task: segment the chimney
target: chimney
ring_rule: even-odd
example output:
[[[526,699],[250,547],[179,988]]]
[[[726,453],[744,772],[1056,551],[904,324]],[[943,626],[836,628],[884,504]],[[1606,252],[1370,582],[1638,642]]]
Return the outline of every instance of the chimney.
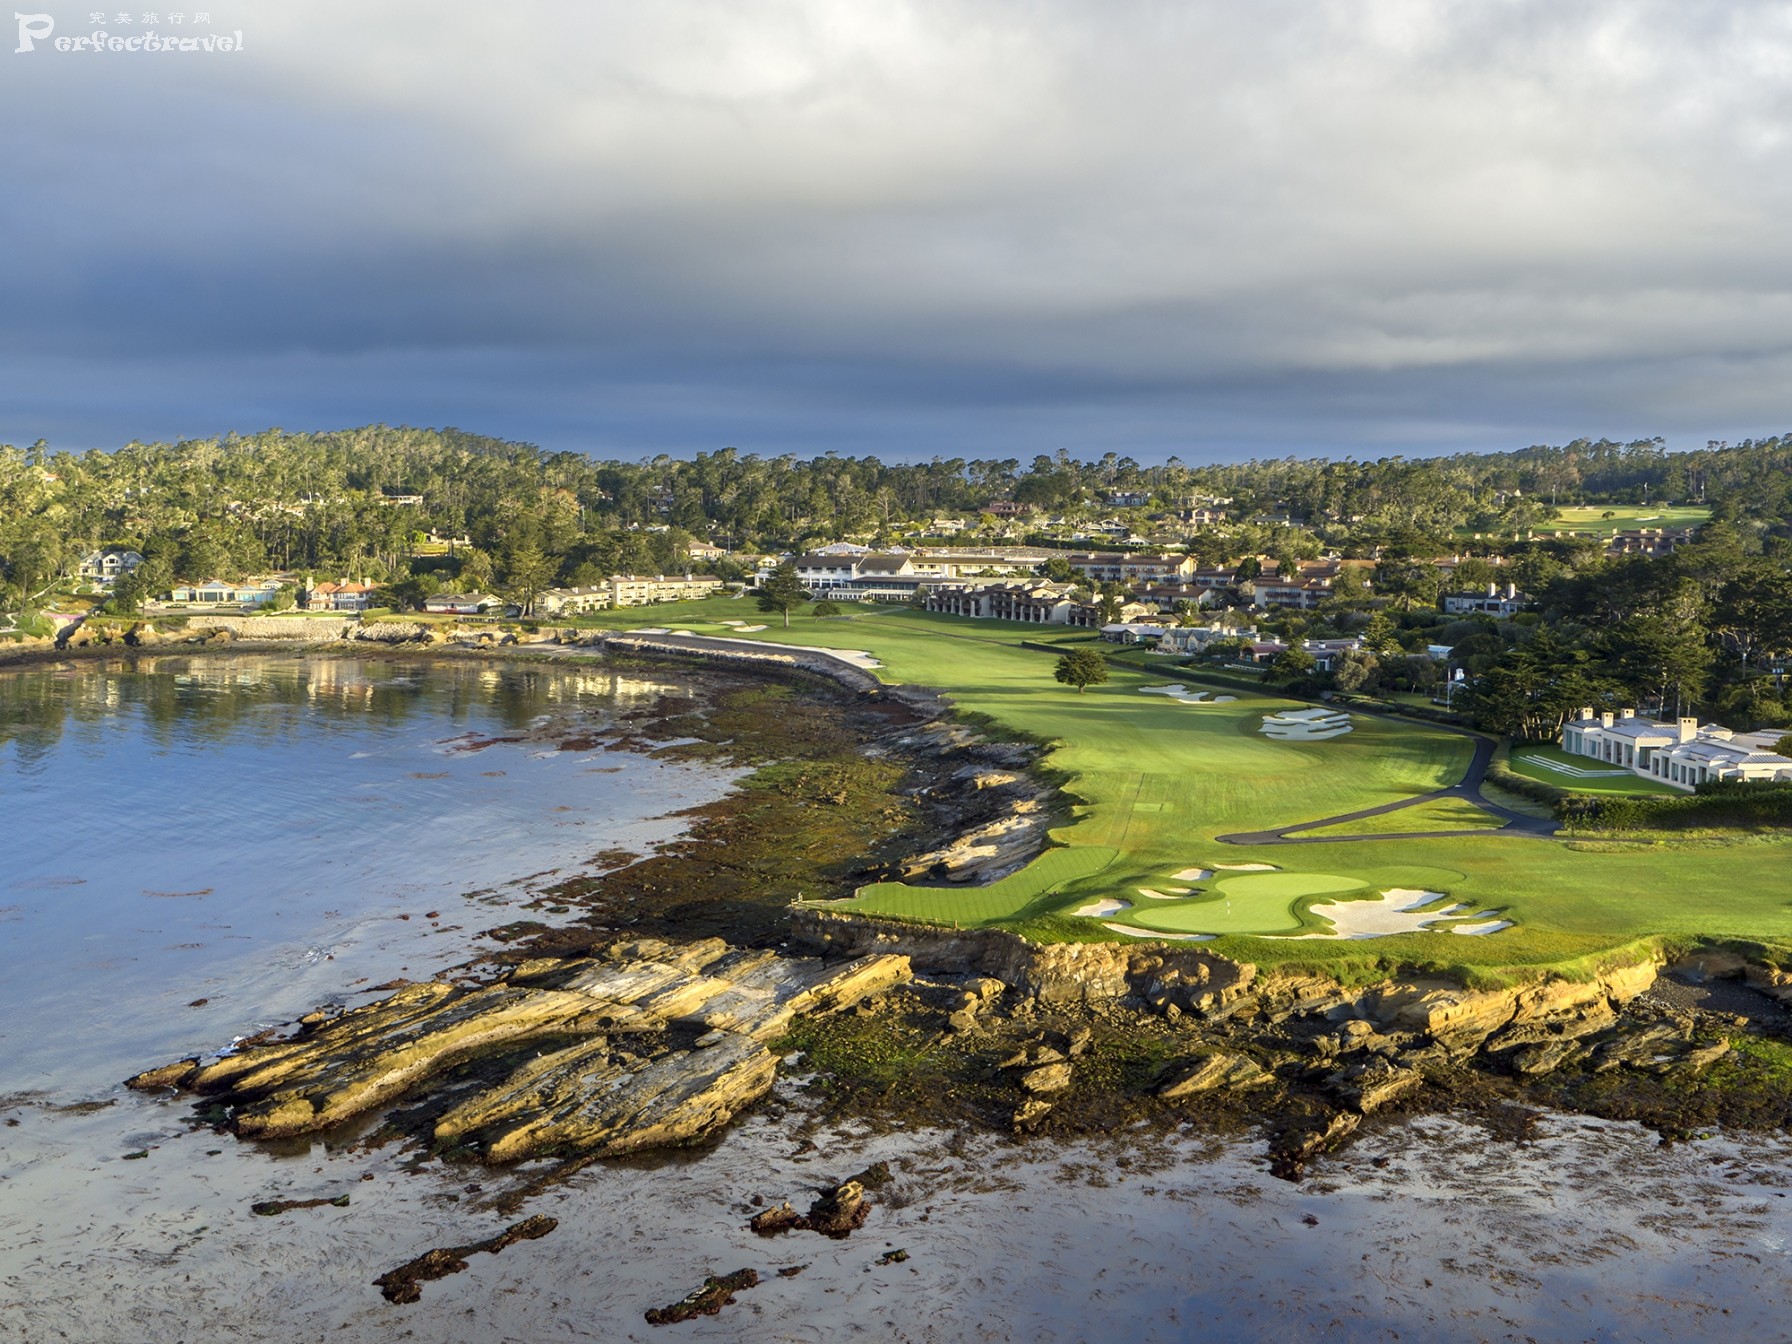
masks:
[[[1505,595],[1508,600],[1515,599],[1517,594],[1516,584],[1509,582],[1506,586],[1506,591]]]
[[[1692,741],[1696,738],[1698,730],[1698,721],[1696,717],[1682,717],[1677,720],[1678,741],[1684,744]]]
[[[1583,721],[1590,720],[1595,716],[1592,707],[1584,706],[1579,709],[1578,719]]]
[[[1618,717],[1621,719],[1632,719],[1636,717],[1636,711],[1633,706],[1620,709]]]
[[[1614,720],[1614,715],[1608,711],[1600,714],[1600,722],[1602,727],[1609,728],[1613,726]]]

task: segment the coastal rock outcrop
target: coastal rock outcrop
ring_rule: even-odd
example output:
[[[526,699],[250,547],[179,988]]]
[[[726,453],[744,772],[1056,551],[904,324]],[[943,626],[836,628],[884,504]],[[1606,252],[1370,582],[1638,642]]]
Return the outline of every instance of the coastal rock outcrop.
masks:
[[[274,1137],[318,1131],[384,1104],[459,1065],[504,1059],[520,1047],[540,1046],[538,1054],[441,1116],[433,1128],[436,1140],[464,1144],[501,1163],[548,1151],[608,1155],[685,1142],[718,1129],[771,1089],[777,1061],[765,1045],[801,1014],[832,1012],[882,992],[912,976],[907,958],[881,953],[840,964],[732,948],[719,938],[682,945],[644,939],[612,948],[603,958],[525,963],[504,983],[469,989],[434,982],[407,986],[376,1003],[304,1028],[291,1039],[243,1048],[209,1063],[188,1061],[140,1073],[127,1084],[145,1091],[173,1086],[216,1098],[231,1108],[233,1127],[243,1137]]]
[[[1157,1089],[1157,1095],[1164,1100],[1173,1100],[1215,1091],[1261,1085],[1273,1081],[1271,1076],[1253,1060],[1241,1055],[1217,1050],[1198,1057],[1176,1068]]]

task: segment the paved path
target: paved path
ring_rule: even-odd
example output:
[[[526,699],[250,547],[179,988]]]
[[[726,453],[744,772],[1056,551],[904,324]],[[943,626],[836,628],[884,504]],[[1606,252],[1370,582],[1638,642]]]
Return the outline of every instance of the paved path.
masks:
[[[1457,784],[1384,805],[1262,831],[1221,835],[1215,838],[1222,843],[1245,845],[1280,845],[1344,843],[1348,842],[1521,835],[1536,838],[1553,836],[1557,828],[1553,821],[1525,815],[1489,801],[1481,790],[1496,747],[1492,739],[1445,725],[1427,724],[1444,731],[1471,738],[1475,750],[1464,776]],[[1367,833],[1358,835],[1307,836],[1290,834],[1384,815],[1438,800],[1461,799],[1505,820],[1500,828]],[[1412,722],[1396,716],[1351,708],[1350,713],[1405,723]]]

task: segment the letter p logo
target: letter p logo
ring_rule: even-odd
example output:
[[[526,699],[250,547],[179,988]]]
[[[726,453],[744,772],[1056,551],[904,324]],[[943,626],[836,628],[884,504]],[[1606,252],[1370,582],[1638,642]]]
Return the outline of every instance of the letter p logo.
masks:
[[[32,52],[36,41],[48,39],[51,35],[55,26],[53,16],[46,14],[20,14],[15,12],[14,17],[18,24],[18,34],[19,44],[15,49],[15,54],[28,53]]]

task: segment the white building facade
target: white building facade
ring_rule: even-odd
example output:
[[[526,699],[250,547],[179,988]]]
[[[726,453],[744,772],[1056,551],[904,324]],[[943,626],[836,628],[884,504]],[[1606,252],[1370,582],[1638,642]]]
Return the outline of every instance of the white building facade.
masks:
[[[1701,725],[1696,718],[1683,717],[1669,724],[1638,716],[1633,709],[1599,713],[1586,706],[1577,718],[1564,724],[1560,745],[1566,752],[1630,770],[1634,773],[1690,792],[1702,783],[1717,781],[1792,782],[1792,759],[1771,749],[1779,733],[1738,733],[1716,724]]]

